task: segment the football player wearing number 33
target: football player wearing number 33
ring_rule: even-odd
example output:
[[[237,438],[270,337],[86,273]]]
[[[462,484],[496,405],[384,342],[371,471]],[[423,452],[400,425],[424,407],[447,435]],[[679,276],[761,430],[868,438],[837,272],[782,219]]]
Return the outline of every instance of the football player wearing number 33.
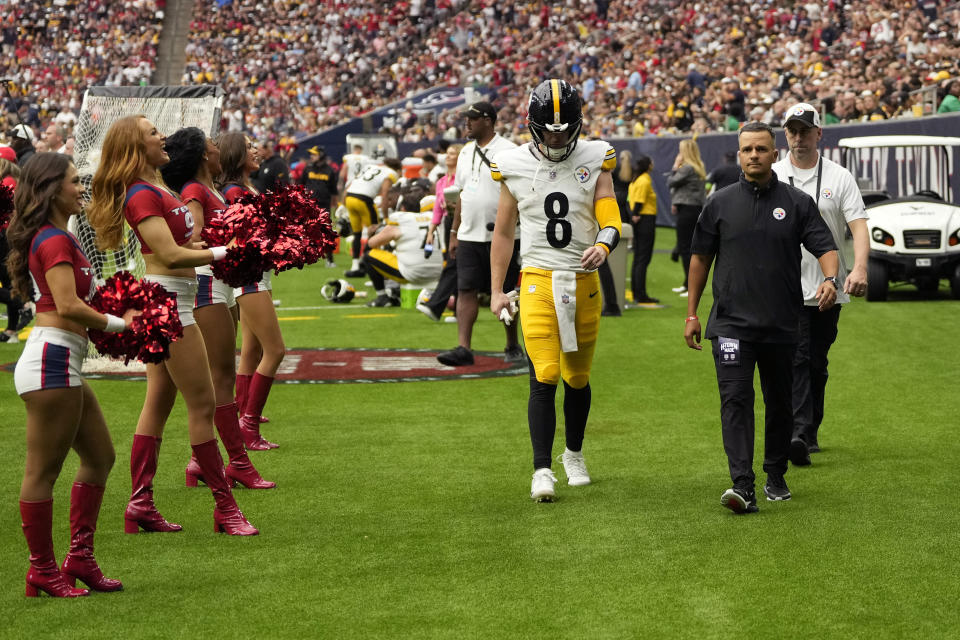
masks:
[[[527,118],[533,142],[499,154],[491,167],[493,178],[502,184],[491,250],[491,311],[498,317],[512,306],[502,287],[512,251],[517,218],[520,222],[522,275],[519,304],[524,341],[531,364],[528,416],[534,463],[531,498],[539,502],[554,500],[556,479],[551,470],[552,449],[556,423],[554,400],[559,381],[563,380],[566,448],[561,458],[570,486],[587,485],[590,481],[581,449],[591,400],[589,378],[601,314],[600,282],[596,271],[619,242],[621,224],[610,171],[616,166],[616,152],[607,142],[578,140],[582,124],[581,101],[578,92],[564,80],[553,79],[542,82],[531,94]]]

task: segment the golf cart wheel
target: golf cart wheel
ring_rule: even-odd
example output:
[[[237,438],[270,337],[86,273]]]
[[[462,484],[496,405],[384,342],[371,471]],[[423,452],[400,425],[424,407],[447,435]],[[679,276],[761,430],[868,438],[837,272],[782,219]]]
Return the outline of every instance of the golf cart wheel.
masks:
[[[960,263],[955,268],[952,276],[950,280],[952,298],[956,299],[960,299]]]
[[[871,259],[868,262],[868,283],[866,297],[867,301],[885,301],[887,297],[889,285],[888,278],[888,271],[886,265],[882,262]]]

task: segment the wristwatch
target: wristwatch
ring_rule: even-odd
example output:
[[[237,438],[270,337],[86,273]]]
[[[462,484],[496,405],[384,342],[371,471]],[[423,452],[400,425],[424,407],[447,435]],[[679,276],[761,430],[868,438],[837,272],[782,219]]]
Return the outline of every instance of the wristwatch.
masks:
[[[838,292],[839,287],[838,283],[837,278],[833,276],[829,276],[824,278],[824,282],[831,282],[831,283]]]

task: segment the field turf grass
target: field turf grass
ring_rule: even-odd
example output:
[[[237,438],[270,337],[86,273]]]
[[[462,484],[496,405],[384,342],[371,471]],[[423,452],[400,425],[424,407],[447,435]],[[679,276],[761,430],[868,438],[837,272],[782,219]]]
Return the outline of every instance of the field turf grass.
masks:
[[[23,597],[27,555],[16,504],[24,456],[24,410],[7,371],[0,376],[0,638],[723,638],[955,638],[960,625],[958,609],[958,398],[960,302],[950,300],[944,284],[935,300],[895,289],[888,303],[853,302],[844,309],[831,363],[826,418],[813,466],[788,471],[793,500],[779,504],[760,499],[760,514],[737,517],[719,506],[719,496],[730,484],[720,436],[718,395],[711,356],[686,349],[681,334],[687,303],[668,290],[679,283],[680,267],[668,260],[673,232],[662,228],[649,278],[650,291],[667,305],[660,309],[628,309],[622,318],[604,318],[592,377],[593,405],[584,448],[594,484],[570,488],[558,463],[558,503],[534,505],[528,497],[531,468],[526,416],[527,378],[381,384],[277,385],[269,399],[265,434],[282,448],[250,455],[265,477],[279,483],[276,491],[235,490],[240,506],[262,535],[243,539],[214,534],[209,490],[184,488],[183,469],[189,455],[183,406],[179,403],[167,426],[155,488],[159,510],[185,528],[178,534],[124,535],[121,516],[129,493],[129,447],[144,392],[143,382],[93,381],[116,443],[117,461],[106,492],[97,539],[97,557],[108,576],[123,579],[126,591],[67,602]],[[342,273],[318,266],[274,278],[287,346],[451,348],[456,344],[455,324],[433,324],[415,310],[365,310],[361,300],[332,309],[292,310],[299,306],[331,307],[317,295],[323,280]],[[78,459],[71,453],[55,490],[54,533],[58,560],[68,548],[68,492]],[[503,333],[490,313],[482,310],[473,347],[483,350],[503,349]],[[0,362],[15,361],[20,347],[0,344]],[[762,435],[758,435],[756,467],[761,488]],[[707,316],[709,295],[699,311]]]

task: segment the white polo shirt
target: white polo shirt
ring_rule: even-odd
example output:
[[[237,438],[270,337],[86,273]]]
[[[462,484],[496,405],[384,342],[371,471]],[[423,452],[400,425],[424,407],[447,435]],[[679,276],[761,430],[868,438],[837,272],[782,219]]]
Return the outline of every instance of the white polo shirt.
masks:
[[[486,226],[495,222],[500,192],[500,184],[492,179],[490,168],[480,155],[475,141],[470,141],[460,150],[454,184],[460,189],[461,219],[457,234],[457,241],[491,242],[493,233]],[[481,148],[489,161],[496,162],[496,155],[502,151],[515,148],[515,144],[496,133],[488,144]]]
[[[844,282],[852,267],[854,257],[845,251],[845,236],[848,222],[858,219],[868,219],[860,191],[853,176],[842,166],[820,155],[821,163],[810,169],[800,169],[792,164],[789,152],[786,157],[775,163],[772,168],[780,180],[802,190],[813,198],[837,245],[839,262],[837,304],[849,303],[851,297],[843,291]],[[823,280],[824,275],[816,258],[801,246],[802,259],[801,266],[802,288],[805,306],[817,306],[816,292]],[[817,193],[818,177],[818,167],[822,167],[819,178],[819,194]]]

